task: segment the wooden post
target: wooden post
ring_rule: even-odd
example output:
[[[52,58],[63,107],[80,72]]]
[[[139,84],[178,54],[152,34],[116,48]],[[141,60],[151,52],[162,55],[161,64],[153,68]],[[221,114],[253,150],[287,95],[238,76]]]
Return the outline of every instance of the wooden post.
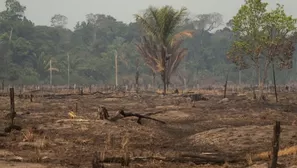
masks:
[[[227,86],[228,82],[229,70],[226,77],[226,80],[224,86],[224,98],[226,98]]]
[[[21,89],[20,91],[19,89],[20,94],[19,92],[19,97],[20,99],[23,98],[22,93]]]
[[[10,103],[11,109],[10,107],[11,119],[11,126],[15,125],[14,124],[14,118],[16,114],[15,112],[15,108],[14,93],[14,88],[10,88]]]
[[[135,79],[136,89],[136,93],[140,92],[139,91],[139,63],[140,65],[139,60],[138,58],[136,61],[136,70]]]
[[[116,49],[115,52],[115,84],[117,88],[118,84],[118,59],[117,61],[118,57],[118,54]]]
[[[238,82],[240,88],[241,85],[241,78],[242,74],[241,76],[241,70],[239,70],[239,81]]]
[[[30,102],[33,102],[33,94],[30,94]]]
[[[83,95],[83,87],[80,87],[80,95]]]
[[[273,138],[272,143],[272,149],[271,158],[271,162],[269,167],[272,168],[276,168],[277,166],[278,153],[279,149],[279,145],[280,131],[281,130],[280,127],[280,122],[278,121],[276,121],[274,128]]]
[[[2,80],[1,87],[2,91],[4,91],[4,86],[5,88],[4,81],[5,80]]]
[[[50,87],[52,90],[52,62],[51,58],[49,64],[50,68],[49,70],[50,72]]]
[[[78,103],[76,101],[75,107],[75,111],[77,114],[78,110]]]
[[[67,73],[67,77],[68,89],[70,89],[70,66],[69,57],[69,53],[67,53],[67,66],[68,64]]]

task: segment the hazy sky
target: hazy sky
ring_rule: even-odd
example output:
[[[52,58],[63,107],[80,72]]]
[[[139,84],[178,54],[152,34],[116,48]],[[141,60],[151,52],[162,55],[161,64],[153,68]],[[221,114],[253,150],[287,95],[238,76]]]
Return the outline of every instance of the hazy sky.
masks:
[[[231,17],[235,15],[240,7],[244,2],[244,0],[18,0],[21,4],[26,6],[27,8],[25,15],[37,25],[50,25],[50,18],[55,14],[62,14],[68,17],[68,28],[72,29],[77,21],[81,21],[85,20],[85,15],[89,13],[94,13],[107,14],[111,15],[117,19],[127,23],[134,21],[133,14],[138,13],[142,10],[147,8],[150,5],[158,6],[167,5],[171,5],[176,8],[183,6],[187,7],[190,12],[194,14],[201,14],[206,13],[217,12],[221,13],[224,17],[226,23]],[[275,4],[278,3],[285,5],[285,9],[287,13],[297,18],[297,9],[296,11],[297,4],[297,0],[263,0],[270,3],[272,5],[268,7],[270,8],[275,7]],[[0,0],[0,9],[1,11],[5,9],[5,0]]]

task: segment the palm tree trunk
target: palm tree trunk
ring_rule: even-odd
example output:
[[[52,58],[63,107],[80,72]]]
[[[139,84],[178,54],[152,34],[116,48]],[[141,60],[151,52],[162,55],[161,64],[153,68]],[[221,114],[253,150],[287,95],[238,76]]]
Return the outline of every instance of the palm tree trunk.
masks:
[[[163,95],[166,95],[167,86],[166,88],[167,85],[166,80],[166,75],[165,71],[162,71],[161,74],[161,76],[163,84]]]
[[[170,81],[167,77],[166,86],[167,92],[168,92]]]
[[[154,71],[152,71],[152,83],[153,91],[155,88],[155,77],[156,75]]]
[[[163,95],[166,95],[167,87],[167,75],[166,71],[167,73],[166,60],[166,52],[164,46],[162,49],[162,65],[164,69],[161,74],[164,74],[160,76],[162,76],[163,86]]]

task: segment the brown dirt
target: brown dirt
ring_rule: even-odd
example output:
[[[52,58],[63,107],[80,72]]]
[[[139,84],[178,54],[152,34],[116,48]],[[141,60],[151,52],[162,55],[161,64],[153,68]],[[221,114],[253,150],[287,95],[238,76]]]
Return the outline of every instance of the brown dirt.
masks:
[[[281,121],[282,132],[280,148],[286,148],[297,144],[297,96],[293,93],[280,94],[281,102],[277,104],[273,103],[273,97],[269,97],[269,101],[261,104],[252,100],[248,94],[234,95],[228,95],[229,101],[218,103],[223,97],[217,93],[213,95],[209,93],[205,95],[210,100],[196,102],[194,107],[186,99],[176,96],[163,96],[144,94],[140,97],[135,95],[121,95],[104,97],[103,95],[74,95],[61,98],[35,98],[33,103],[28,99],[20,99],[16,97],[17,124],[23,127],[22,132],[14,131],[5,137],[0,137],[0,167],[14,167],[18,168],[29,167],[35,168],[52,167],[79,167],[84,168],[91,167],[91,161],[95,151],[104,152],[106,157],[121,156],[126,152],[132,157],[147,157],[151,156],[168,157],[176,157],[182,154],[195,155],[203,153],[214,153],[224,156],[238,156],[243,157],[247,154],[261,153],[270,150],[273,125],[276,119]],[[167,122],[165,125],[152,121],[144,119],[142,125],[137,124],[137,118],[125,118],[115,122],[95,120],[98,107],[104,105],[112,117],[121,107],[126,111],[143,114],[148,114],[152,117]],[[156,161],[149,161],[140,163],[132,163],[131,167],[189,167],[206,168],[215,167],[246,167],[246,163],[218,165],[196,165],[192,163],[185,163],[181,164]],[[9,97],[0,97],[0,134],[8,124],[9,120],[5,117],[9,110]],[[280,162],[288,166],[297,163],[296,156],[280,157]],[[24,137],[31,127],[35,127],[43,133],[34,133],[33,137],[26,139],[30,142],[24,142]],[[76,102],[78,106],[77,119],[70,119],[67,112],[74,111]],[[119,167],[119,164],[106,164],[106,167]],[[128,148],[123,147],[125,140]]]

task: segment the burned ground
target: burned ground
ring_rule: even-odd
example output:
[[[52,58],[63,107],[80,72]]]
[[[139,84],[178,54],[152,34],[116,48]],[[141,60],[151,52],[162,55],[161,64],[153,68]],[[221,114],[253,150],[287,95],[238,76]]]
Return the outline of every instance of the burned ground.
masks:
[[[297,144],[297,96],[293,93],[282,93],[280,103],[274,103],[272,95],[268,97],[268,101],[264,103],[259,103],[253,100],[250,93],[228,95],[228,101],[222,101],[222,95],[206,91],[203,95],[209,100],[195,102],[194,106],[188,99],[180,95],[169,95],[164,97],[160,95],[150,93],[130,94],[108,94],[76,95],[41,97],[36,92],[32,103],[29,99],[21,99],[16,97],[16,123],[23,127],[22,131],[15,131],[0,137],[0,167],[9,167],[13,165],[18,168],[25,167],[90,167],[95,151],[102,152],[105,158],[120,158],[127,153],[132,160],[130,167],[241,167],[246,167],[250,160],[245,156],[252,156],[271,150],[271,141],[273,129],[273,125],[276,120],[280,121],[282,130],[280,148],[285,149]],[[136,117],[123,118],[114,122],[106,120],[97,120],[98,110],[100,106],[106,107],[110,116],[115,116],[117,111],[121,109],[125,111],[145,115],[166,122],[165,124],[150,120],[142,119],[142,125],[138,124]],[[1,132],[8,125],[9,121],[6,116],[9,112],[9,97],[0,97],[0,108]],[[288,166],[297,164],[297,159],[294,151],[279,158],[281,163]],[[207,164],[202,160],[200,165],[198,156],[209,158],[211,154],[215,158]],[[76,103],[77,107],[76,117],[70,118],[68,112],[76,110]],[[121,164],[105,163],[105,167],[118,167]],[[183,158],[186,160],[170,160],[165,158]],[[261,162],[266,162],[265,158],[257,160]],[[221,163],[220,159],[225,159],[225,163]],[[213,165],[209,165],[217,160],[220,160]],[[232,159],[239,159],[234,164]]]

